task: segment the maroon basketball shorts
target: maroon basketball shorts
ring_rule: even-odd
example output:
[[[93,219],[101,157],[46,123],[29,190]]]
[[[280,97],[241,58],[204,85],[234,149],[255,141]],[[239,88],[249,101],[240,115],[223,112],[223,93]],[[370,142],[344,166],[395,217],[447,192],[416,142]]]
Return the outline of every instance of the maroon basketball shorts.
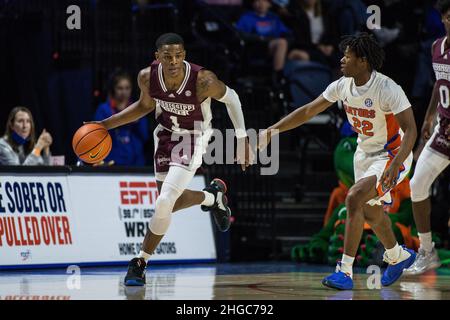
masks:
[[[450,143],[449,136],[447,133],[447,131],[450,126],[450,119],[438,117],[438,123],[435,128],[434,133],[430,140],[431,140],[429,147],[435,151],[441,154],[448,159],[450,159]]]
[[[212,129],[208,129],[201,133],[178,133],[167,130],[160,125],[158,125],[154,131],[154,142],[155,146],[154,161],[155,174],[157,180],[163,181],[168,171],[170,166],[180,166],[185,168],[188,170],[196,170],[201,166],[203,155],[206,151],[207,146],[212,134]]]

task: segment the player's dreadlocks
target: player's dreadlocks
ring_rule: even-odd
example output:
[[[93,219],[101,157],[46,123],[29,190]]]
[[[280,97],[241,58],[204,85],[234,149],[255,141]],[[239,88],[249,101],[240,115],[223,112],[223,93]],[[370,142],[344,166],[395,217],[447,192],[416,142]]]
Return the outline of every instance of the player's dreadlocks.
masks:
[[[340,50],[344,53],[347,47],[358,57],[366,59],[370,66],[371,70],[380,70],[382,66],[385,56],[384,51],[372,35],[362,32],[357,34],[348,36],[344,36],[342,40],[339,45]]]
[[[450,8],[450,0],[439,0],[436,6],[441,15],[445,14]]]

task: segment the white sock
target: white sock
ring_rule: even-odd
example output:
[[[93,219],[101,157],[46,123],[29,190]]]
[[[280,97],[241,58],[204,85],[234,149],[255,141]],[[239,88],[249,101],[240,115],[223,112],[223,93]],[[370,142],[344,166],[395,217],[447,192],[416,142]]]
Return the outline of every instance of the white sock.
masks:
[[[147,262],[150,258],[151,255],[141,250],[138,255],[137,257],[139,258],[143,258],[145,260],[146,264]]]
[[[343,254],[341,262],[341,266],[340,270],[345,273],[349,275],[352,279],[353,273],[352,269],[353,263],[355,258],[347,255],[345,254]]]
[[[213,206],[215,202],[215,198],[214,194],[211,193],[206,191],[203,191],[205,198],[201,204],[202,205],[209,206]]]
[[[396,264],[403,261],[407,259],[412,255],[397,244],[394,247],[390,249],[386,249],[386,254],[388,258],[391,262],[390,264]]]
[[[418,233],[419,238],[420,242],[420,248],[422,248],[426,253],[430,253],[431,252],[433,248],[432,239],[432,233],[430,232],[426,232],[428,233]]]

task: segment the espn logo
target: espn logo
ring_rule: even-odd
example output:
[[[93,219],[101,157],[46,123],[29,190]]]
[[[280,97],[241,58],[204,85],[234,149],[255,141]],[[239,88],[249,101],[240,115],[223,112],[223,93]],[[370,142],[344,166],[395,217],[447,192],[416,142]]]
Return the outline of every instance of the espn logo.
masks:
[[[129,205],[144,204],[148,205],[154,204],[158,196],[157,183],[155,182],[132,182],[120,181],[120,196],[122,205]]]

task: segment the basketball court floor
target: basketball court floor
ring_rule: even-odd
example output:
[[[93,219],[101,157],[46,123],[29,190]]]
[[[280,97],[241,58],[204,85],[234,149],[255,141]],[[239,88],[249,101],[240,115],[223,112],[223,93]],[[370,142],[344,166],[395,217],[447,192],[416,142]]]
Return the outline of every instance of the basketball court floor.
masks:
[[[321,280],[324,276],[333,271],[333,267],[296,264],[287,262],[270,263],[219,264],[175,265],[153,265],[147,272],[147,285],[143,287],[124,287],[123,280],[127,266],[96,268],[90,267],[80,268],[80,277],[61,269],[19,270],[8,270],[0,271],[0,300],[10,299],[19,300],[23,299],[82,300],[119,299],[178,300],[241,299],[264,300],[287,299],[337,300],[416,300],[450,300],[450,270],[442,268],[418,277],[403,277],[391,287],[379,289],[368,289],[367,282],[370,275],[363,270],[357,270],[355,276],[355,289],[351,291],[336,291],[322,286]]]

